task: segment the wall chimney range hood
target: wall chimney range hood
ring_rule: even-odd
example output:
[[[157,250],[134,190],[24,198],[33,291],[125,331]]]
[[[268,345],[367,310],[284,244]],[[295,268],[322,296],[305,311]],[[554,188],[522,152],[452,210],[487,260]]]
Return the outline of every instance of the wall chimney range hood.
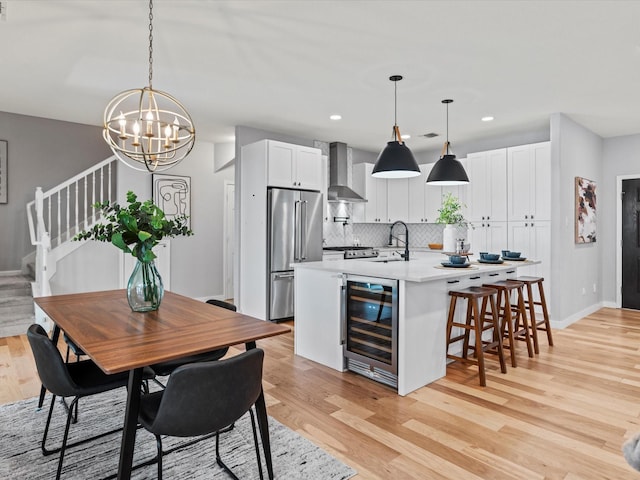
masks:
[[[328,202],[365,202],[368,201],[354,191],[348,186],[348,180],[347,144],[339,142],[330,143],[329,168],[329,186],[327,196]]]

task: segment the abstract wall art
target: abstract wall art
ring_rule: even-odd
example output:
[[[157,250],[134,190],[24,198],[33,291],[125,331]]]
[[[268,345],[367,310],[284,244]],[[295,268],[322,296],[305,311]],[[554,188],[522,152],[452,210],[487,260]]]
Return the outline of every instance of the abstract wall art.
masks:
[[[596,242],[596,220],[597,216],[596,201],[596,182],[582,177],[575,177],[575,243],[592,243]]]
[[[191,178],[187,176],[183,176],[163,174],[152,174],[152,183],[153,201],[159,208],[163,210],[167,218],[172,218],[176,216],[184,215],[188,216],[187,225],[191,229],[191,203],[190,199],[191,191]]]

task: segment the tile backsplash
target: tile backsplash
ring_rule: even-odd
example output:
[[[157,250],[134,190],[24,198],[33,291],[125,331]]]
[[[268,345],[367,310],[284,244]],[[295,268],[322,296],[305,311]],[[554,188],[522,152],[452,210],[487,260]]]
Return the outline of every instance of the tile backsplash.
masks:
[[[360,245],[377,247],[387,245],[389,237],[390,224],[356,223],[351,223],[352,204],[338,203],[329,203],[329,221],[324,224],[324,246],[338,246],[353,245],[356,239]],[[444,225],[418,223],[408,225],[410,237],[410,247],[427,247],[428,243],[441,243]],[[466,237],[466,229],[461,229],[456,237],[460,238]],[[349,218],[345,221],[332,221],[337,217]],[[397,227],[393,234],[399,234],[403,233],[401,228]]]

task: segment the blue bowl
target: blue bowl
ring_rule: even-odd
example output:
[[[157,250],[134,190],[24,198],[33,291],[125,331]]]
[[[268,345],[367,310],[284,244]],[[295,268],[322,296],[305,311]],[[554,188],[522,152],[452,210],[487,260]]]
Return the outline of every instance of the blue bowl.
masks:
[[[457,255],[452,255],[448,257],[451,264],[464,264],[466,261],[466,257]]]
[[[489,261],[495,261],[499,260],[500,256],[501,255],[497,254],[485,253],[483,256],[481,253],[481,259]]]
[[[511,251],[506,251],[506,257],[511,258],[519,258],[521,254],[521,252]]]

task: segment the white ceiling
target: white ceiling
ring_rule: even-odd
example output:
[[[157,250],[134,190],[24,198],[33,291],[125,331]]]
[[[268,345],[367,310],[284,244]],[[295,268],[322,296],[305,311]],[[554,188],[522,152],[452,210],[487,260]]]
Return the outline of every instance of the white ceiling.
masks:
[[[562,112],[603,137],[640,133],[640,1],[525,1],[277,0],[154,0],[154,64],[153,87],[172,94],[190,110],[200,139],[217,142],[232,142],[235,125],[246,125],[313,139],[344,142],[369,151],[379,151],[391,137],[394,115],[394,90],[388,76],[399,73],[405,77],[398,85],[398,123],[402,133],[413,135],[407,144],[415,151],[437,148],[444,138],[428,139],[420,135],[430,132],[445,134],[445,98],[451,98],[449,136],[452,143],[547,126],[550,113]],[[119,91],[148,85],[148,2],[144,0],[0,0],[7,15],[0,20],[0,111],[101,126],[104,106]],[[333,112],[343,115],[339,123],[328,118]],[[479,121],[486,114],[496,117],[492,123]]]

